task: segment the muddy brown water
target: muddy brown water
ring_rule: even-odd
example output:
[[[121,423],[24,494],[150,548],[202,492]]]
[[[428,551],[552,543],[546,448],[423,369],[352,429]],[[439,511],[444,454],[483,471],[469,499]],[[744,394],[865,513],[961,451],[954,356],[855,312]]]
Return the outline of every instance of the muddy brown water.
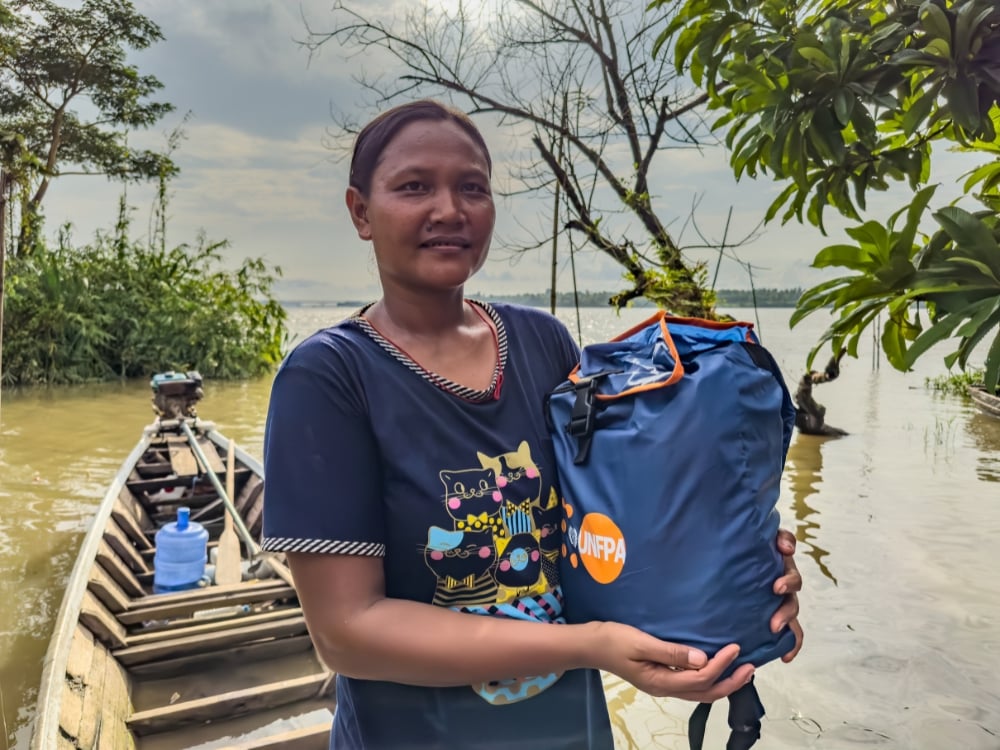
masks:
[[[767,711],[761,750],[868,746],[909,750],[1000,750],[1000,421],[980,414],[968,399],[925,389],[924,378],[944,373],[943,350],[931,352],[912,373],[900,374],[884,363],[877,367],[868,341],[858,360],[846,360],[839,380],[816,388],[814,394],[828,409],[828,421],[851,432],[846,438],[825,439],[795,434],[788,458],[779,505],[785,527],[795,529],[806,590],[802,597],[806,647],[793,665],[771,664],[758,671],[758,683]],[[9,749],[27,750],[41,663],[76,552],[107,483],[152,417],[147,382],[4,392],[0,422],[0,733]],[[650,698],[608,675],[606,688],[619,748],[682,750],[690,704]],[[259,457],[270,378],[240,383],[208,383],[201,413]],[[764,343],[774,353],[793,389],[810,346],[827,321],[817,318],[789,331],[787,309],[763,309],[757,314]],[[605,309],[583,309],[581,319],[584,342],[607,339],[645,318],[649,310],[627,310],[620,318]],[[301,335],[345,315],[344,307],[291,308],[292,329]],[[717,748],[725,743],[723,706],[713,712],[706,747]],[[755,320],[754,310],[733,310],[737,317]],[[575,330],[576,314],[565,310],[564,319]]]

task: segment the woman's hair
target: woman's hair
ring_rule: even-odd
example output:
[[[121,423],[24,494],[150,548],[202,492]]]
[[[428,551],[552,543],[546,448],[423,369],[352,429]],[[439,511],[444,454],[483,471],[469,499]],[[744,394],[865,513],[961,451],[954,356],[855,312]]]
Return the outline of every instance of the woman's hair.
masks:
[[[356,137],[351,162],[349,184],[365,195],[370,191],[372,176],[384,150],[401,129],[412,122],[425,120],[453,122],[463,129],[482,150],[490,173],[493,169],[489,150],[479,130],[466,114],[434,100],[419,100],[400,105],[381,113],[366,125]]]

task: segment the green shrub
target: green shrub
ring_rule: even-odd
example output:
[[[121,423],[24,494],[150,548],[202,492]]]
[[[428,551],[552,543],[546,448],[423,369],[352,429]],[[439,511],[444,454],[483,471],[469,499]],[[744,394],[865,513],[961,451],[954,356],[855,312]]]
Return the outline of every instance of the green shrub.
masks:
[[[205,377],[229,379],[251,377],[270,371],[282,358],[287,341],[286,313],[270,292],[279,268],[270,268],[261,259],[247,259],[235,270],[223,269],[221,251],[228,243],[208,243],[203,235],[194,246],[181,245],[170,250],[153,249],[127,238],[127,222],[120,221],[114,236],[99,232],[92,244],[71,248],[67,231],[62,232],[56,249],[38,246],[33,253],[8,259],[4,323],[3,380],[4,385],[61,384],[148,376],[157,371],[198,369]]]
[[[930,389],[953,394],[964,395],[969,385],[982,385],[984,377],[984,370],[980,368],[973,368],[965,371],[961,371],[926,379],[924,384]]]

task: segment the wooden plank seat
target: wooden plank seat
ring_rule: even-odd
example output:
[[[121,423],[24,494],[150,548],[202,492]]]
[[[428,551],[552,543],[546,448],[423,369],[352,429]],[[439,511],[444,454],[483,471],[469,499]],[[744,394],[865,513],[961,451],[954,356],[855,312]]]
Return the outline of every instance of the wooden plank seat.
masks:
[[[226,746],[220,750],[326,750],[329,745],[330,722],[324,722],[306,727],[287,731],[273,736]]]
[[[180,503],[169,507],[165,507],[161,512],[153,512],[152,517],[155,523],[162,524],[175,521],[177,516],[177,508],[182,506],[187,507],[193,511],[199,510],[200,506],[199,502],[191,502],[189,503]],[[220,534],[223,522],[221,510],[209,517],[201,517],[196,521],[211,532],[217,525]]]
[[[191,448],[186,444],[176,444],[169,447],[169,462],[174,474],[181,477],[188,476],[193,476],[200,473],[200,469],[199,464]],[[210,456],[208,461],[211,462]]]
[[[213,652],[217,650],[260,640],[272,639],[300,635],[307,633],[304,617],[299,615],[275,622],[266,622],[193,635],[179,636],[153,643],[125,647],[115,650],[114,655],[119,662],[127,667],[138,664],[169,658],[179,653],[195,654]]]
[[[235,470],[234,475],[234,502],[238,513],[243,517],[247,508],[257,501],[263,490],[263,482],[258,482],[245,496],[242,492],[243,476],[242,470]],[[216,495],[211,501],[191,513],[191,520],[199,521],[203,517],[215,511],[218,515],[225,512],[222,498]]]
[[[135,610],[155,607],[187,601],[199,601],[213,600],[218,596],[227,595],[238,590],[261,591],[280,588],[287,584],[276,578],[269,578],[256,581],[236,584],[229,586],[213,586],[185,590],[171,593],[157,594],[152,594],[137,598],[131,602],[130,609]]]
[[[296,596],[294,589],[278,578],[257,583],[242,583],[229,586],[212,586],[174,594],[153,595],[131,602],[127,610],[117,615],[119,621],[126,626],[139,624],[145,621],[190,617],[195,612],[232,606],[290,599]]]
[[[172,704],[134,713],[127,721],[130,729],[140,736],[188,725],[248,714],[259,710],[319,696],[322,690],[329,687],[329,672],[323,671],[318,673],[187,701],[182,700]]]
[[[166,444],[170,463],[175,473],[179,476],[192,476],[200,473],[201,467],[186,438],[178,440],[172,439]],[[218,473],[225,473],[225,467],[216,445],[210,441],[207,437],[199,436],[198,441],[199,446],[208,462],[210,469]]]
[[[216,496],[213,500],[203,505],[191,514],[190,520],[200,522],[211,513],[214,511],[218,514],[225,513],[224,502],[221,497]]]
[[[154,493],[162,489],[183,485],[190,486],[190,478],[185,480],[176,476],[168,476],[148,479],[130,478],[126,483],[127,488],[137,496],[140,497],[144,494]],[[145,502],[149,498],[143,498]]]
[[[176,502],[182,498],[168,499],[160,499],[149,496],[167,488],[182,486],[189,490],[192,486],[192,480],[198,480],[193,484],[196,489],[204,488],[205,493],[211,493],[214,499],[214,489],[209,479],[200,474],[184,476],[173,475],[145,479],[137,477],[130,478],[126,483],[127,488],[136,495],[143,498],[145,504],[154,505],[160,502]],[[237,487],[241,486],[252,472],[248,468],[241,466],[234,469],[234,477]],[[225,471],[223,467],[214,472],[224,482]],[[191,492],[186,492],[183,498],[191,498]]]
[[[187,654],[155,661],[133,664],[128,671],[131,675],[138,678],[151,678],[178,675],[186,675],[218,666],[235,665],[250,662],[258,663],[271,659],[278,659],[313,649],[311,639],[308,633],[270,640],[258,641],[215,650],[209,653]]]
[[[136,464],[136,472],[138,476],[145,479],[165,476],[175,471],[170,461],[151,461],[143,460]]]
[[[276,610],[258,613],[237,615],[219,621],[205,622],[189,619],[178,620],[159,627],[142,629],[128,635],[127,642],[128,647],[152,644],[189,637],[209,636],[219,632],[223,632],[237,628],[270,624],[302,615],[302,610],[298,607],[285,607]]]

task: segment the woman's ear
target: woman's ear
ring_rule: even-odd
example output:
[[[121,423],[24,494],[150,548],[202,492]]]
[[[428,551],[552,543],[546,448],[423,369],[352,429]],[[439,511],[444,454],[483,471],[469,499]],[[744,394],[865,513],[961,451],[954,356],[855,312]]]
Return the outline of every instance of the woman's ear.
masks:
[[[365,198],[357,188],[353,187],[349,187],[346,192],[345,199],[351,218],[359,237],[363,240],[371,240],[372,236],[367,214],[367,202]]]

